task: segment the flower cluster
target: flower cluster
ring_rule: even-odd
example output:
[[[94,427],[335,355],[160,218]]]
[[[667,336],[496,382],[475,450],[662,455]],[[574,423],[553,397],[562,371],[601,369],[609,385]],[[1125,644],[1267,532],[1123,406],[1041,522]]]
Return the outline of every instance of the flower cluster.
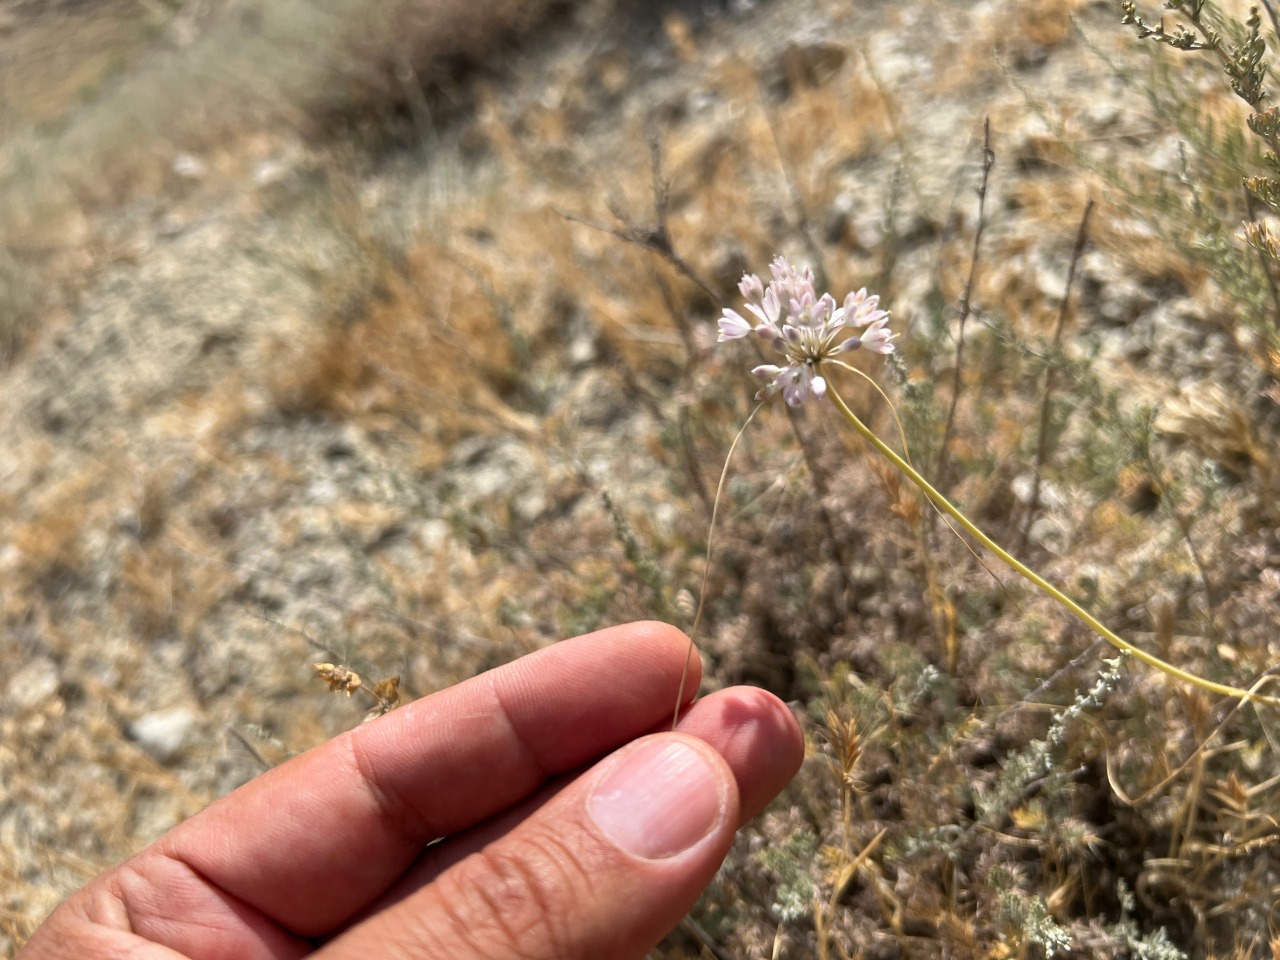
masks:
[[[737,311],[725,308],[719,322],[719,342],[741,338],[753,333],[774,345],[785,362],[781,365],[763,364],[751,372],[767,382],[757,396],[762,398],[780,390],[787,403],[793,406],[826,393],[826,382],[817,367],[824,360],[861,347],[883,354],[894,353],[893,335],[887,328],[889,313],[878,308],[879,296],[869,296],[864,288],[848,295],[840,307],[830,293],[816,296],[813,271],[807,267],[798,269],[780,255],[771,264],[772,281],[766,286],[756,274],[745,275],[739,285],[748,310],[759,322],[754,325]]]

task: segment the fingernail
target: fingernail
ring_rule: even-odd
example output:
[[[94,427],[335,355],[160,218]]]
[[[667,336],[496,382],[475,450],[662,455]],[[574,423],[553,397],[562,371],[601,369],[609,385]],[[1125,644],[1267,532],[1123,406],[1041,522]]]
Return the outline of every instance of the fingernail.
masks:
[[[603,775],[588,800],[588,810],[599,827],[620,850],[651,861],[672,857],[695,845],[718,825],[725,810],[721,779],[703,754],[684,742],[663,738],[638,744],[613,760],[614,766]]]

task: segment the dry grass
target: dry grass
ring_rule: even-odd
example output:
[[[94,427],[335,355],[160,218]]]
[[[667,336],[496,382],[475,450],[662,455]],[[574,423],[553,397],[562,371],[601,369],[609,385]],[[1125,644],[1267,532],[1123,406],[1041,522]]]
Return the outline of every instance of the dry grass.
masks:
[[[244,146],[256,135],[278,139],[283,130],[321,142],[345,124],[372,131],[404,126],[405,114],[431,125],[430,109],[442,115],[456,108],[454,76],[466,66],[485,63],[504,42],[547,16],[556,3],[448,2],[423,5],[392,0],[373,5],[345,0],[324,4],[293,2],[218,3],[187,5],[121,3],[79,12],[19,13],[13,21],[11,84],[4,85],[5,107],[15,118],[0,154],[0,288],[5,318],[0,327],[0,362],[7,362],[23,350],[33,329],[55,305],[73,303],[81,286],[76,277],[105,240],[90,227],[93,212],[189,188],[172,166],[178,153],[193,154],[222,176],[242,176],[256,161]],[[29,293],[31,270],[55,292]]]

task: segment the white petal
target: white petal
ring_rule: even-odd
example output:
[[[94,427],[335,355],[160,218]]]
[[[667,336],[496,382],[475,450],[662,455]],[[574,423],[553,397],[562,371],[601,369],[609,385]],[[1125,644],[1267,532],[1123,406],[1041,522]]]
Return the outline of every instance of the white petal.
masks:
[[[722,317],[718,320],[719,330],[718,342],[723,342],[744,337],[751,333],[752,327],[750,323],[734,310],[725,307]]]
[[[752,303],[759,303],[764,295],[764,288],[762,282],[758,276],[753,274],[745,274],[739,284],[739,289],[744,299]]]
[[[871,327],[864,331],[860,338],[863,346],[869,350],[887,355],[893,353],[895,349],[892,341],[895,335],[890,332],[885,324],[886,320],[882,319]]]
[[[819,325],[825,325],[829,320],[836,308],[836,303],[833,297],[829,293],[825,293],[817,301],[813,312],[814,322]]]
[[[767,321],[773,324],[777,323],[781,316],[781,307],[776,290],[771,285],[764,295],[763,306]]]

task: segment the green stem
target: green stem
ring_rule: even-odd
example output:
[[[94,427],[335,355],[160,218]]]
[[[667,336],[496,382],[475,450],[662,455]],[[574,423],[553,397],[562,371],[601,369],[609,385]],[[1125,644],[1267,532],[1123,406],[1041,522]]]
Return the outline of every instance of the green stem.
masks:
[[[1280,706],[1280,700],[1255,694],[1247,690],[1202,678],[1165,661],[1126,641],[1110,630],[1073,600],[994,542],[938,491],[904,459],[872,432],[849,408],[827,378],[828,392],[842,414],[861,436],[887,458],[941,510],[1014,571],[1057,602],[1087,626],[1114,646],[1146,664],[1170,676],[1215,694]]]

